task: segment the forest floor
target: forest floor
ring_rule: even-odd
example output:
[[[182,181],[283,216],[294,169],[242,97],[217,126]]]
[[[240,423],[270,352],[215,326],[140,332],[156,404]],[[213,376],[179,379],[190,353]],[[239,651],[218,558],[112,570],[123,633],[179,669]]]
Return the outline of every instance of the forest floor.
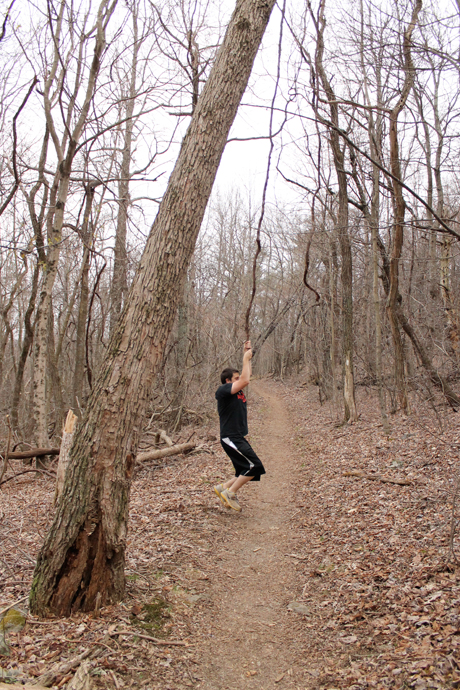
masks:
[[[316,387],[261,379],[251,384],[248,396],[250,440],[268,470],[261,482],[247,485],[240,491],[241,514],[223,508],[212,487],[232,471],[217,439],[217,419],[194,434],[201,448],[191,455],[170,458],[139,468],[132,488],[126,598],[122,605],[103,607],[99,616],[75,614],[71,619],[38,620],[29,615],[23,631],[9,634],[10,656],[0,656],[0,681],[40,683],[57,688],[78,687],[73,676],[84,655],[93,688],[237,690],[372,688],[460,688],[460,570],[449,557],[452,503],[456,488],[460,442],[460,416],[440,407],[437,417],[425,403],[414,401],[412,416],[392,415],[390,436],[383,433],[375,393],[358,388],[359,421],[352,425],[338,425],[332,404],[320,406]],[[0,490],[0,610],[28,594],[35,557],[52,512],[54,480],[29,474],[5,483]],[[176,442],[187,440],[192,430],[188,428]],[[26,599],[16,606],[26,612]]]

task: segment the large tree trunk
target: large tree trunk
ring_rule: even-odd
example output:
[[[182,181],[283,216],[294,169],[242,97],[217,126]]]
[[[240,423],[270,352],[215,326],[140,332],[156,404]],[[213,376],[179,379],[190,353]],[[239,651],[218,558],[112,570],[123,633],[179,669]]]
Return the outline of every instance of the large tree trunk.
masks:
[[[82,262],[79,287],[80,287],[80,297],[78,307],[77,323],[76,332],[75,359],[72,390],[72,405],[74,410],[80,410],[84,407],[83,398],[85,371],[85,361],[86,329],[88,312],[89,294],[90,251],[87,244],[83,250]]]
[[[398,128],[398,117],[405,106],[409,94],[412,88],[415,74],[411,56],[411,39],[422,4],[422,0],[416,0],[410,23],[404,34],[403,49],[405,64],[405,78],[400,97],[390,114],[390,128],[389,132],[390,144],[390,157],[394,203],[393,244],[390,260],[389,271],[390,284],[387,305],[387,314],[391,328],[395,352],[395,382],[401,408],[408,413],[408,401],[404,367],[404,353],[397,312],[400,298],[399,285],[399,262],[401,257],[404,234],[405,204],[401,185],[402,173],[399,155]]]
[[[29,602],[34,613],[67,615],[77,609],[92,610],[100,592],[102,603],[118,601],[123,597],[125,585],[124,570],[130,484],[142,418],[151,394],[155,374],[159,366],[183,290],[185,276],[228,134],[250,74],[253,63],[275,0],[238,0],[223,43],[199,100],[149,237],[125,307],[109,344],[106,358],[89,399],[86,413],[73,444],[63,492],[51,527],[39,554]]]
[[[379,293],[379,266],[378,257],[379,251],[378,247],[380,214],[380,171],[377,164],[381,157],[383,134],[383,113],[378,110],[374,113],[371,107],[368,114],[368,133],[370,149],[373,162],[372,167],[372,182],[371,207],[369,212],[366,193],[365,195],[363,186],[358,178],[358,171],[356,165],[353,166],[354,175],[359,192],[364,215],[369,225],[371,232],[372,260],[372,297],[374,310],[375,332],[375,370],[379,403],[382,421],[385,433],[389,433],[390,429],[387,414],[383,384],[382,365],[382,340],[381,307]],[[378,64],[376,73],[377,95],[377,101],[380,106],[383,100],[382,95],[382,66]],[[372,102],[369,92],[367,74],[363,82],[366,105],[371,106]],[[364,65],[364,37],[361,32],[360,52],[362,65]],[[363,19],[363,4],[361,0],[360,5],[361,15]]]
[[[48,358],[48,367],[50,384],[54,402],[54,408],[53,421],[55,430],[61,428],[65,413],[65,406],[63,394],[63,389],[56,356],[56,351],[54,333],[54,316],[53,303],[51,302],[49,317],[49,335]]]
[[[351,243],[349,233],[348,190],[347,176],[345,170],[345,155],[340,143],[339,129],[339,114],[336,95],[323,67],[324,39],[324,30],[326,22],[324,14],[325,6],[325,0],[321,4],[319,20],[316,24],[317,32],[317,45],[314,63],[329,103],[331,121],[333,125],[329,132],[331,146],[338,184],[338,198],[339,206],[337,218],[337,232],[341,253],[342,307],[342,352],[344,416],[346,421],[356,421],[358,417],[356,408],[354,384],[353,349],[353,298],[352,287],[353,273]]]

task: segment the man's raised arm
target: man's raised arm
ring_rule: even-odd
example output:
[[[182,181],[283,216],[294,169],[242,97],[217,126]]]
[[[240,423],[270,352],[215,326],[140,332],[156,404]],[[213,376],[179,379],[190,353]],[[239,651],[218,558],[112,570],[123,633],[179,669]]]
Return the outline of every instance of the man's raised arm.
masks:
[[[240,377],[237,381],[233,382],[231,392],[233,394],[235,394],[241,390],[249,384],[252,368],[251,361],[252,357],[252,353],[251,344],[249,340],[244,343],[243,368]]]

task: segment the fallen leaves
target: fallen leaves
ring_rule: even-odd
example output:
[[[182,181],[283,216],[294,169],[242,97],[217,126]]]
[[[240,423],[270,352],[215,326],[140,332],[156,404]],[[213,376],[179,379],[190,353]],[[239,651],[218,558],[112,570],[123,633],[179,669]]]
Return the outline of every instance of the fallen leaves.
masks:
[[[154,678],[148,690],[161,690],[186,684],[184,676],[194,641],[189,641],[189,632],[201,603],[200,598],[209,576],[200,567],[200,558],[208,552],[202,540],[208,532],[208,510],[215,510],[215,502],[200,478],[204,476],[214,480],[214,469],[208,455],[190,457],[166,458],[156,468],[146,467],[139,471],[132,490],[129,546],[128,551],[126,603],[101,609],[100,618],[79,614],[72,618],[41,621],[28,616],[24,632],[11,634],[11,656],[1,664],[0,679],[18,683],[33,679],[46,686],[66,687],[76,675],[76,671],[88,659],[94,689],[141,687],[148,676]],[[4,613],[13,606],[27,601],[35,558],[52,512],[54,481],[41,478],[33,483],[14,483],[14,500],[2,504],[0,555],[0,611]],[[165,603],[155,621],[144,620],[145,608],[163,599]],[[183,480],[189,484],[190,491],[184,497]],[[5,495],[13,489],[11,483],[2,488]],[[79,681],[80,689],[85,688],[83,680]],[[178,579],[171,573],[177,569]]]
[[[308,622],[317,633],[317,639],[309,637],[310,653],[315,645],[319,656],[327,651],[334,659],[334,670],[324,680],[326,687],[352,687],[361,677],[367,684],[359,687],[450,687],[456,677],[460,635],[460,569],[447,563],[450,514],[449,494],[452,483],[451,447],[443,441],[436,445],[427,430],[434,425],[429,413],[421,424],[424,408],[416,409],[417,423],[398,415],[393,418],[391,438],[383,440],[373,396],[360,401],[361,420],[351,427],[343,427],[339,433],[330,426],[324,411],[306,390],[291,395],[293,415],[297,415],[299,437],[308,438],[311,451],[298,457],[303,480],[297,482],[297,509],[293,522],[299,531],[299,545],[295,550],[297,571],[304,576],[303,598],[310,611]],[[449,412],[449,433],[443,436],[448,442],[460,437],[458,420]],[[337,642],[351,649],[350,662],[344,664],[338,651]],[[367,482],[349,482],[350,476],[373,481]],[[327,604],[328,617],[325,622],[321,608]],[[431,462],[426,463],[426,450],[429,442]],[[321,589],[328,591],[321,603]],[[395,477],[389,468],[400,470]],[[419,663],[427,660],[428,664],[422,668]]]
[[[325,407],[319,406],[311,390],[278,387],[278,391],[292,407],[299,442],[298,467],[292,469],[292,503],[282,508],[290,519],[290,541],[280,553],[288,567],[296,573],[298,588],[281,603],[292,630],[292,649],[306,665],[296,664],[295,672],[303,675],[297,686],[311,690],[341,688],[357,690],[460,687],[460,569],[446,561],[452,488],[452,457],[442,445],[428,440],[423,426],[395,414],[391,438],[384,438],[373,396],[360,400],[361,420],[351,427],[334,428]],[[12,655],[4,665],[10,683],[38,679],[53,670],[55,684],[64,687],[75,676],[75,658],[97,648],[99,656],[88,660],[95,688],[148,687],[157,690],[195,686],[202,681],[188,670],[191,664],[200,664],[216,604],[206,598],[218,568],[227,589],[239,587],[245,576],[232,567],[222,570],[216,545],[216,528],[229,518],[209,490],[221,476],[222,458],[197,453],[193,458],[165,459],[156,467],[142,467],[133,483],[127,569],[127,594],[125,604],[102,609],[99,620],[87,614],[64,620],[28,620],[23,632],[10,634]],[[52,480],[40,478],[32,484],[15,482],[15,502],[2,507],[2,534],[9,538],[0,542],[1,609],[27,599],[35,556],[48,523],[54,486]],[[382,478],[403,477],[410,485],[375,481],[353,481],[343,476],[352,466],[361,474]],[[144,608],[162,600],[165,604],[155,620],[146,620]],[[258,537],[252,550],[259,564],[267,553]],[[277,668],[272,683],[291,682],[289,672]],[[261,671],[243,671],[243,682],[260,682]],[[261,621],[263,627],[277,638],[277,623]],[[450,426],[450,438],[459,437],[457,428]],[[256,622],[251,620],[249,629],[253,635]]]

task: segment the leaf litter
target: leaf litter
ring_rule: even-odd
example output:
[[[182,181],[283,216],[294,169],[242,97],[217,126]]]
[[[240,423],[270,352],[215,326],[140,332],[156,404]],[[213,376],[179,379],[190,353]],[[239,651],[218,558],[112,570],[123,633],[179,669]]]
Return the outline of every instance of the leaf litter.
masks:
[[[451,514],[458,462],[459,424],[453,413],[445,412],[443,432],[436,427],[431,410],[419,400],[411,417],[392,415],[390,436],[384,436],[375,395],[359,390],[360,421],[353,425],[336,427],[333,410],[318,403],[314,387],[273,382],[268,383],[289,410],[290,428],[286,428],[286,440],[295,451],[295,462],[290,466],[291,502],[278,508],[289,516],[289,532],[282,556],[293,573],[294,596],[286,603],[290,640],[297,661],[291,669],[278,668],[272,678],[278,687],[319,688],[451,688],[460,686],[460,570],[449,552],[459,546],[456,532],[451,544]],[[9,656],[0,656],[0,680],[18,683],[35,682],[54,669],[50,688],[69,688],[76,671],[85,662],[93,688],[213,688],[207,669],[209,627],[219,603],[213,600],[215,581],[237,582],[240,574],[226,570],[214,556],[217,543],[224,541],[232,549],[233,525],[216,499],[211,486],[228,473],[228,464],[214,437],[218,427],[215,421],[195,431],[202,448],[188,456],[171,457],[139,467],[132,487],[125,602],[102,608],[98,617],[79,613],[68,619],[38,620],[29,615],[22,631],[8,633]],[[28,594],[36,555],[49,525],[55,482],[43,475],[36,479],[30,474],[5,484],[0,497],[0,611]],[[256,396],[251,401],[251,427],[259,434],[267,427],[266,403]],[[248,667],[235,687],[264,687],[262,674]],[[277,630],[278,621],[247,621],[268,631]],[[405,486],[367,479],[365,475],[412,482]],[[266,559],[255,534],[252,550],[254,558]],[[223,653],[229,640],[212,640],[216,655]],[[193,429],[184,429],[174,443],[186,441]],[[69,668],[69,662],[88,653],[87,657]]]

